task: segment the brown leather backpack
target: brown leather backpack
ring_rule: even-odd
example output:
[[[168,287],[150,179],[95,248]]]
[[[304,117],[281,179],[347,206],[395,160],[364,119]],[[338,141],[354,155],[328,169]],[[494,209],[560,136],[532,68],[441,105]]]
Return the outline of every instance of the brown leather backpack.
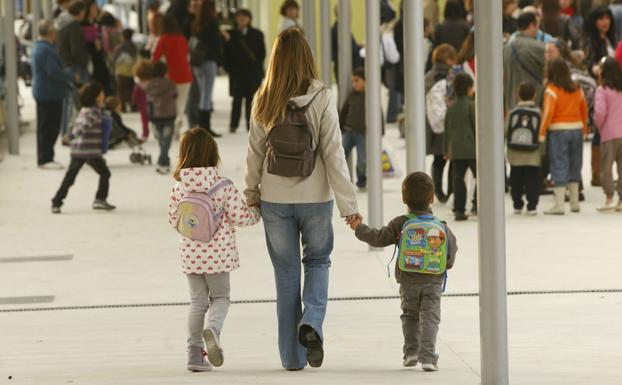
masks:
[[[313,141],[314,133],[312,128],[305,115],[306,112],[315,99],[323,90],[322,87],[313,97],[310,102],[300,108],[290,100],[287,106],[284,119],[274,126],[267,135],[267,158],[268,160],[267,171],[271,174],[287,177],[309,177],[314,172],[317,150],[313,148]]]

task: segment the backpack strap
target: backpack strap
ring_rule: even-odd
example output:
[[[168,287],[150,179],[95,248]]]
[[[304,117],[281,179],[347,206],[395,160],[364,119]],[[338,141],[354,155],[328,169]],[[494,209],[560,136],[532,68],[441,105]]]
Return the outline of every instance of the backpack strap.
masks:
[[[301,110],[304,112],[306,112],[306,111],[314,101],[316,98],[325,88],[323,85],[315,94],[309,102],[305,105],[299,108]]]
[[[211,197],[213,195],[220,190],[228,186],[233,184],[230,180],[226,179],[223,178],[223,179],[207,191],[206,194]]]

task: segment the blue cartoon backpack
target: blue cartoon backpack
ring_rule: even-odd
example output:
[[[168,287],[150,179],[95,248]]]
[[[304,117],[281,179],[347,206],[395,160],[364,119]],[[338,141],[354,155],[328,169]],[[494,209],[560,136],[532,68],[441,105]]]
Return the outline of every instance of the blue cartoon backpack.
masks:
[[[446,228],[443,222],[437,218],[431,215],[423,215],[407,214],[408,219],[403,226],[398,243],[397,261],[399,269],[405,272],[426,274],[441,275],[446,273],[447,257],[447,239]]]

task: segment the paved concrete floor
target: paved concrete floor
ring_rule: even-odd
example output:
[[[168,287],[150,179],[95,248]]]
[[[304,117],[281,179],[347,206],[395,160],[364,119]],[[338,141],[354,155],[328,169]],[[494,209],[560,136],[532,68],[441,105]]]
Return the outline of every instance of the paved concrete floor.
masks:
[[[233,305],[223,336],[228,361],[223,368],[211,374],[185,374],[185,306],[31,312],[0,312],[0,382],[28,384],[164,384],[215,381],[226,384],[365,383],[479,384],[478,302],[475,297],[445,297],[439,343],[441,372],[431,374],[401,369],[401,335],[398,300],[339,301],[330,303],[326,324],[327,355],[325,368],[297,373],[281,372],[276,347],[274,303]],[[0,311],[49,306],[77,306],[187,302],[187,290],[176,255],[176,234],[166,224],[166,202],[173,180],[156,174],[153,167],[130,165],[127,148],[113,151],[107,156],[112,172],[110,201],[119,207],[113,213],[94,213],[90,207],[98,178],[86,167],[73,187],[60,216],[49,214],[50,199],[63,178],[61,171],[43,171],[36,169],[34,133],[29,131],[22,139],[22,155],[6,157],[0,164],[0,302]],[[622,377],[612,370],[621,361],[622,293],[599,294],[560,294],[513,296],[509,298],[509,334],[512,384],[620,384]],[[510,199],[506,199],[508,290],[516,291],[620,289],[622,239],[618,236],[622,213],[600,214],[595,211],[602,198],[601,190],[587,186],[583,213],[556,217],[512,215]],[[385,269],[392,250],[370,253],[336,217],[334,223],[336,235],[330,293],[334,297],[395,296],[398,288]],[[243,267],[232,275],[232,300],[274,299],[275,295],[271,268],[265,247],[261,224],[238,233]],[[447,294],[477,293],[477,220],[454,223],[447,207],[435,204],[435,214],[447,218],[460,243],[456,268],[450,272]],[[241,185],[246,152],[244,131],[220,139],[223,173]],[[385,179],[384,189],[385,219],[401,214],[400,179]],[[229,106],[226,79],[217,79],[215,127],[222,132],[226,131]],[[389,129],[385,141],[399,165],[404,164],[404,146],[394,129]],[[58,146],[57,160],[68,164],[68,149]],[[34,118],[31,100],[27,99],[24,116]],[[144,147],[155,157],[158,149],[152,140]],[[362,214],[366,214],[366,194],[359,195]],[[541,199],[540,212],[552,203],[550,196]],[[137,127],[137,116],[127,115],[130,126]],[[35,257],[35,262],[8,258]],[[584,175],[589,171],[587,152]],[[27,300],[49,302],[21,303]]]

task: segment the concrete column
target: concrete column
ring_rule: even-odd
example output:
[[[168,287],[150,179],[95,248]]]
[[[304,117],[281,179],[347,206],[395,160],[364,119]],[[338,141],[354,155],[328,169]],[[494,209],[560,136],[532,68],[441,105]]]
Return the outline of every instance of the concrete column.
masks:
[[[331,47],[330,4],[330,0],[321,0],[320,9],[321,33],[321,75],[323,83],[328,87],[330,87],[332,79],[331,72]]]
[[[34,43],[38,38],[38,27],[41,16],[41,1],[43,0],[32,0],[32,12],[33,16],[32,21],[32,42]]]
[[[302,9],[303,27],[305,36],[310,46],[312,51],[317,58],[316,51],[317,53],[316,38],[316,0],[303,0],[302,3]]]
[[[338,16],[337,20],[338,30],[338,52],[339,96],[339,109],[343,104],[351,90],[352,55],[351,38],[351,15],[350,0],[339,0]]]
[[[479,284],[481,364],[481,385],[505,385],[509,384],[508,363],[505,242],[504,189],[505,182],[504,159],[503,102],[503,88],[502,21],[499,16],[502,12],[502,5],[500,1],[491,1],[477,0],[475,8],[475,45],[477,66],[476,70],[477,92],[476,96],[478,199]]]
[[[367,133],[367,164],[368,210],[368,223],[373,227],[379,227],[383,225],[382,188],[382,167],[381,158],[382,146],[380,97],[381,93],[380,68],[380,8],[377,0],[366,0],[366,64],[365,68],[366,84],[366,111]]]
[[[43,0],[43,6],[44,18],[50,20],[54,19],[53,18],[54,7],[53,0]]]
[[[13,155],[19,155],[19,134],[20,136],[18,109],[17,86],[17,58],[16,43],[14,29],[14,9],[15,5],[13,0],[4,0],[4,20],[5,50],[5,80],[6,94],[5,98],[6,118],[7,131],[8,135],[9,153]]]
[[[425,122],[425,107],[424,82],[425,68],[423,27],[424,23],[423,12],[423,3],[419,1],[404,1],[404,47],[405,91],[406,137],[407,152],[406,157],[406,167],[408,174],[417,171],[425,171],[426,167],[425,160],[426,155]]]

